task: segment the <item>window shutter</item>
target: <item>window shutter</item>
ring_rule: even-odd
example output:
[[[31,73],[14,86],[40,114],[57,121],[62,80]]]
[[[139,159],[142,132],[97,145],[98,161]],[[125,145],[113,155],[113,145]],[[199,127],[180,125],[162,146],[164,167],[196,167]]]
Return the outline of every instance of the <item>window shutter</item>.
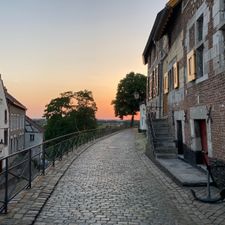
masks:
[[[187,78],[188,82],[192,81],[196,79],[196,55],[194,50],[190,51],[187,55]]]
[[[176,62],[173,66],[173,73],[174,85],[174,89],[178,88],[179,86],[179,76],[178,63]]]
[[[164,75],[164,94],[167,94],[169,90],[168,89],[168,73],[167,71]]]

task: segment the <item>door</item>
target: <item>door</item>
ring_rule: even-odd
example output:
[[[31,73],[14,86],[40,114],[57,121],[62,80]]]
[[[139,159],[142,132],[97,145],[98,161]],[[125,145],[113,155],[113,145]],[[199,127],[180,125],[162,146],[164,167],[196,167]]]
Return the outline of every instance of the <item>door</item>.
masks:
[[[177,140],[178,154],[183,154],[183,141],[182,126],[182,121],[178,120],[177,121]]]

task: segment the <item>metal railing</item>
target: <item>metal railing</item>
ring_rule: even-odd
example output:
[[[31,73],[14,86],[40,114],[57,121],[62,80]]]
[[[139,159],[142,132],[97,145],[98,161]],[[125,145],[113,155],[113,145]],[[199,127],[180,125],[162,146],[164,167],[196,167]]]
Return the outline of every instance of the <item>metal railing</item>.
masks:
[[[19,193],[24,189],[31,188],[32,182],[37,176],[41,175],[45,175],[46,169],[50,166],[55,166],[56,160],[62,160],[63,155],[67,154],[71,151],[76,151],[78,147],[87,143],[95,140],[104,136],[120,130],[124,129],[124,127],[113,127],[109,128],[104,128],[72,133],[49,140],[37,145],[23,150],[10,155],[1,159],[3,167],[3,169],[0,175],[0,213],[7,213],[8,209],[8,203]]]
[[[155,140],[156,136],[155,135],[155,131],[153,125],[152,117],[152,113],[151,111],[146,115],[148,115],[147,118],[148,134],[148,138],[150,146],[151,149],[153,154],[154,154],[155,150]]]

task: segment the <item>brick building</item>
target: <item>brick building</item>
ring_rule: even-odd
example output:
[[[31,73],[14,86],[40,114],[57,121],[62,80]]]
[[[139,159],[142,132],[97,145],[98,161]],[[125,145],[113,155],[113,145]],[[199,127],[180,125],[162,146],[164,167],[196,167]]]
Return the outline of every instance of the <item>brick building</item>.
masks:
[[[170,0],[162,10],[158,14],[143,53],[144,64],[148,65],[147,105],[148,113],[152,113],[157,118],[167,118],[171,128],[174,138],[178,144],[178,153],[184,156],[184,159],[192,164],[197,164],[202,163],[202,158],[201,151],[203,150],[210,158],[225,161],[225,4],[224,0]]]

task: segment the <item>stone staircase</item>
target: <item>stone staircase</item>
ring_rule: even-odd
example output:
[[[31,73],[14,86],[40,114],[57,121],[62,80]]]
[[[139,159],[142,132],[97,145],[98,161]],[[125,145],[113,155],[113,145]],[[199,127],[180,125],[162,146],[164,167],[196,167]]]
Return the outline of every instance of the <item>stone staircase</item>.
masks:
[[[174,137],[171,134],[169,125],[167,119],[156,119],[152,121],[152,122],[155,134],[155,139],[154,144],[155,150],[155,154],[157,158],[177,158],[177,156],[178,152],[174,141]]]

